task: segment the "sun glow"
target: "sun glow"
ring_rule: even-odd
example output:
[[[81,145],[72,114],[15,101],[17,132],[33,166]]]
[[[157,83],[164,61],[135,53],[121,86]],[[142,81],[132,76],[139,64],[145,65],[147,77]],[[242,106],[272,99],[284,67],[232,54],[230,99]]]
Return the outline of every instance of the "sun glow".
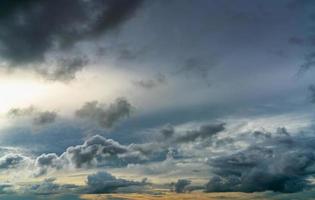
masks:
[[[46,88],[43,84],[40,84],[31,80],[10,80],[0,79],[0,113],[7,112],[10,108],[18,106],[27,106],[34,103],[33,101],[44,93]]]

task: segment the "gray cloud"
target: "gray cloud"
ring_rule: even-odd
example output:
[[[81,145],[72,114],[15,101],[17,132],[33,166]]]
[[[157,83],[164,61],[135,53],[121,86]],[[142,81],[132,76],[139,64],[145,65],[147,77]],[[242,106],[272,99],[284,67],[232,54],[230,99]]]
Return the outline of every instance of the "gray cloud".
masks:
[[[37,170],[34,176],[39,176],[44,175],[51,170],[58,170],[68,168],[79,168],[100,167],[105,165],[124,166],[129,163],[136,162],[140,162],[141,158],[141,154],[128,146],[124,146],[113,140],[104,138],[103,136],[96,135],[86,140],[82,145],[79,145],[68,147],[66,151],[59,156],[53,153],[47,154],[42,154],[36,158],[35,165]]]
[[[124,118],[129,116],[131,113],[132,109],[132,105],[124,98],[118,98],[115,102],[106,107],[104,105],[100,104],[96,101],[88,102],[82,106],[79,110],[76,111],[76,116],[83,119],[87,119],[95,122],[100,126],[104,128],[111,128],[119,121]]]
[[[118,189],[124,187],[126,187],[138,185],[143,185],[147,183],[143,182],[138,182],[121,179],[117,178],[106,172],[102,171],[95,174],[89,175],[87,178],[87,185],[89,193],[110,193],[114,192]]]
[[[46,111],[42,112],[41,112],[36,115],[33,119],[33,124],[40,126],[52,123],[56,120],[57,114],[56,112]]]
[[[199,130],[188,131],[185,133],[184,134],[175,136],[174,141],[174,142],[179,143],[183,143],[192,142],[196,140],[197,139],[203,139],[210,138],[214,136],[225,129],[225,124],[223,123],[219,124],[214,124],[204,125],[199,128]]]
[[[142,80],[134,81],[133,82],[134,85],[145,89],[150,89],[155,88],[161,85],[166,83],[166,79],[165,75],[161,74],[158,74],[157,76],[152,79],[146,79]]]
[[[226,156],[221,156],[210,161],[210,165],[213,167],[215,175],[206,186],[206,192],[221,192],[230,191],[253,192],[265,191],[269,190],[279,192],[297,192],[306,189],[310,186],[307,178],[315,174],[315,158],[314,149],[311,144],[314,140],[314,138],[305,138],[285,136],[281,136],[252,146],[239,152]]]
[[[1,32],[0,37],[0,51],[2,58],[6,60],[12,66],[19,67],[23,67],[30,63],[36,63],[45,62],[47,53],[54,51],[66,51],[72,48],[76,43],[80,41],[93,39],[115,28],[131,17],[135,10],[139,7],[141,0],[112,0],[90,1],[78,0],[80,1],[62,0],[57,0],[53,2],[45,1],[32,0],[30,1],[2,1],[0,13],[0,28]],[[73,78],[76,72],[84,66],[76,61],[68,61],[64,62],[63,60],[53,73],[47,74],[49,79],[59,79],[63,80]]]
[[[23,189],[24,189],[23,193],[29,193],[39,195],[44,195],[59,194],[73,192],[78,192],[79,188],[78,186],[71,184],[59,184],[55,183],[56,178],[48,178],[43,181],[39,183],[34,184],[25,186]]]
[[[174,127],[170,124],[166,124],[168,125],[163,126],[160,131],[162,135],[166,138],[169,138],[173,136],[175,132],[175,131]]]
[[[254,137],[259,138],[271,138],[272,137],[271,133],[260,131],[255,131],[252,133]]]
[[[34,108],[36,107],[31,106],[30,107],[24,108],[13,108],[8,111],[7,115],[10,117],[21,117],[30,115],[34,113],[36,109]]]
[[[73,147],[69,147],[66,151],[62,156],[63,157],[70,161],[76,168],[79,168],[85,166],[97,165],[97,161],[101,161],[106,157],[114,157],[120,154],[123,154],[128,152],[128,148],[119,144],[119,143],[110,139],[107,139],[101,136],[96,135],[87,140],[83,145],[78,145]]]
[[[175,183],[174,187],[175,185],[175,192],[179,193],[183,193],[187,191],[186,188],[187,190],[187,185],[188,187],[191,183],[191,181],[186,179],[180,179]]]
[[[131,144],[130,147],[137,152],[139,152],[143,155],[145,155],[148,160],[161,160],[166,159],[170,150],[176,150],[171,152],[175,153],[174,157],[178,157],[177,153],[176,148],[182,145],[185,145],[189,143],[202,142],[202,144],[207,145],[213,142],[215,143],[217,140],[216,136],[221,132],[225,130],[225,123],[221,123],[217,124],[205,124],[195,129],[191,130],[180,131],[176,130],[170,123],[160,128],[157,132],[156,139],[155,141],[151,141],[147,143],[137,144]]]
[[[41,176],[46,174],[49,170],[53,169],[57,170],[63,168],[64,166],[64,164],[60,159],[57,154],[53,153],[48,153],[50,154],[43,154],[37,157],[35,161],[35,166],[37,170],[34,175],[35,176]]]
[[[54,122],[56,122],[55,121],[57,117],[57,113],[53,111],[41,111],[36,108],[32,106],[25,108],[13,108],[8,111],[7,115],[12,118],[26,117],[30,117],[32,120],[32,124],[36,126],[42,126],[50,124]]]
[[[54,81],[60,81],[67,82],[75,78],[77,72],[81,71],[88,63],[89,61],[87,57],[85,56],[75,56],[77,57],[69,58],[62,58],[58,59],[56,65],[51,68],[43,67],[45,68],[40,68],[36,69],[37,72],[43,76],[47,78],[46,79]]]
[[[30,160],[26,157],[19,154],[14,154],[10,153],[12,154],[7,154],[1,157],[0,158],[0,169],[9,169],[16,168],[26,163],[26,162]]]

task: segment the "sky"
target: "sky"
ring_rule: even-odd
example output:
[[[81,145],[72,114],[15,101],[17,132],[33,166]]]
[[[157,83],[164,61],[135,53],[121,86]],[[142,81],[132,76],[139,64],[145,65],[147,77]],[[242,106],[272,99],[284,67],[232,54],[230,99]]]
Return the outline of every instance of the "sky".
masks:
[[[183,198],[192,199],[198,194],[200,199],[308,199],[315,195],[315,107],[315,2],[310,0],[171,0],[167,1],[139,0],[1,0],[0,8],[0,199],[111,199],[153,199],[161,194],[170,199]]]

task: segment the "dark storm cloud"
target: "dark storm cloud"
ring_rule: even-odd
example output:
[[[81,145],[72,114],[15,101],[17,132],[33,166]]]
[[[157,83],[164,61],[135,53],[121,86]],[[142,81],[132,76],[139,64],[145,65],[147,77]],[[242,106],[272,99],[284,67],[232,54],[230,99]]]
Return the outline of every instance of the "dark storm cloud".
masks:
[[[147,79],[135,81],[133,81],[134,85],[145,89],[151,89],[159,86],[166,83],[166,79],[165,75],[161,74],[157,74],[159,75],[155,75],[157,76],[153,78],[155,79]]]
[[[139,185],[144,185],[147,183],[143,182],[138,182],[121,179],[117,178],[110,174],[106,172],[102,171],[95,174],[89,175],[87,178],[87,186],[89,193],[111,193],[115,192],[119,188],[132,186]]]
[[[76,111],[76,116],[83,119],[87,119],[96,123],[100,126],[104,128],[111,128],[119,121],[124,118],[128,117],[131,113],[132,109],[132,105],[125,99],[123,98],[119,98],[113,103],[112,103],[107,107],[101,104],[96,101],[88,102],[82,106],[83,107]]]
[[[174,188],[175,186],[175,192],[178,193],[183,193],[187,191],[186,188],[187,190],[187,185],[188,187],[191,183],[191,181],[186,179],[180,179],[175,183]]]
[[[224,192],[229,191],[252,192],[268,191],[269,190],[279,192],[297,192],[309,188],[310,182],[306,179],[315,174],[315,159],[314,148],[312,144],[314,142],[314,138],[282,136],[268,140],[260,144],[253,145],[246,149],[231,155],[218,157],[209,162],[213,169],[214,175],[206,186],[206,192]]]
[[[102,35],[106,32],[115,28],[131,17],[135,10],[139,7],[141,0],[110,0],[88,1],[80,0],[76,1],[66,0],[47,1],[29,0],[23,1],[5,0],[0,2],[0,51],[1,57],[7,61],[11,66],[22,67],[27,66],[27,64],[44,62],[46,54],[52,51],[66,51],[72,48],[77,42],[94,38]],[[70,63],[61,61],[55,71],[48,75],[48,78],[55,79],[61,78],[61,80],[72,78],[75,74],[75,72],[81,69],[85,63],[78,64],[77,61]],[[70,71],[70,77],[65,74]]]
[[[57,117],[57,113],[53,111],[41,111],[36,108],[32,106],[25,108],[13,108],[8,111],[7,115],[12,118],[26,117],[30,117],[32,120],[32,124],[36,126],[42,126],[50,124],[54,122],[56,122],[55,121]]]

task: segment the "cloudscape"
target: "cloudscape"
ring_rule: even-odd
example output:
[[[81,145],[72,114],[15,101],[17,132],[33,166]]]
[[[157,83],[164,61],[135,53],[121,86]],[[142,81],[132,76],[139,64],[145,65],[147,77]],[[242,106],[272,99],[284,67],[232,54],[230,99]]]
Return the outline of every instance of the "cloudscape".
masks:
[[[158,0],[0,0],[0,199],[7,200],[156,200],[160,199],[205,200],[229,199],[242,200],[310,200],[315,198],[315,18],[315,1],[309,0]]]

